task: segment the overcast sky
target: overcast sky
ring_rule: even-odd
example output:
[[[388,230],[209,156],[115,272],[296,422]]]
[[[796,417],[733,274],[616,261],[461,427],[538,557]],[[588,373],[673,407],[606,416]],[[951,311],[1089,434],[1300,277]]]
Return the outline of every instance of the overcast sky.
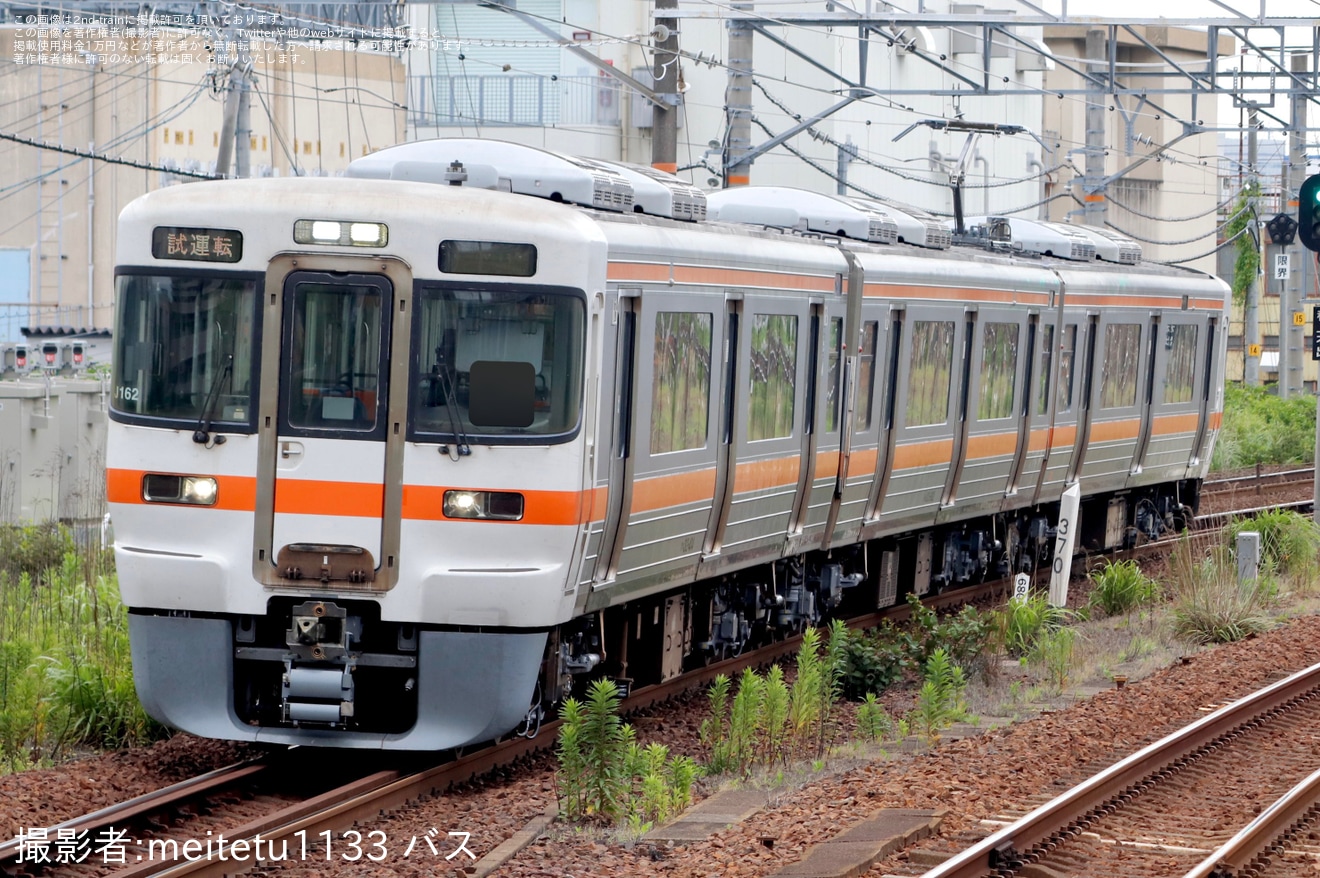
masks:
[[[1119,0],[1066,0],[1069,17],[1081,15],[1120,18],[1124,16],[1186,18],[1228,18],[1233,13],[1209,0]],[[1261,15],[1262,4],[1265,16],[1316,18],[1320,24],[1320,0],[1263,0],[1225,0],[1225,5],[1253,18]],[[1064,5],[1063,0],[1043,0],[1034,4],[1050,12],[1058,15]]]

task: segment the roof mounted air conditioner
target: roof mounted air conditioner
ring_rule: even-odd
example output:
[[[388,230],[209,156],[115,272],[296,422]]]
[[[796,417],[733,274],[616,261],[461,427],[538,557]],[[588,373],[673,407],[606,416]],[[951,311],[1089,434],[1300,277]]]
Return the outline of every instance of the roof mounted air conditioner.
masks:
[[[894,243],[898,237],[898,226],[881,206],[861,206],[843,198],[789,187],[765,186],[748,186],[722,190],[709,195],[707,201],[710,218],[724,221],[788,228],[880,243]]]
[[[567,156],[515,143],[473,138],[443,138],[401,144],[355,160],[348,165],[347,176],[361,178],[400,179],[504,189],[512,192],[606,210],[631,212],[633,208],[633,189],[623,175],[602,163]]]

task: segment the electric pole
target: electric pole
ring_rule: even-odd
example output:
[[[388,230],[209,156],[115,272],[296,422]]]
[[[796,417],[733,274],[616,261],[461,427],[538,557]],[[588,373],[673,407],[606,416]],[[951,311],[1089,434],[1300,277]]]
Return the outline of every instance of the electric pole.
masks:
[[[228,57],[229,63],[227,90],[217,155],[216,174],[225,177],[245,177],[249,175],[250,159],[250,101],[249,82],[252,64],[245,34],[237,18],[231,24],[227,42],[229,47]],[[236,167],[231,169],[236,154]]]
[[[677,9],[678,0],[656,0],[655,49],[653,63],[653,87],[661,102],[653,104],[652,147],[652,166],[658,170],[673,174],[677,172],[677,143],[679,58],[678,53],[678,19],[661,17],[662,10]]]
[[[852,142],[851,135],[848,135],[846,143],[840,144],[837,149],[837,188],[836,193],[841,196],[849,195],[847,181],[849,164],[859,156],[858,147]]]
[[[1259,272],[1249,283],[1245,294],[1244,317],[1244,335],[1246,346],[1244,361],[1244,383],[1248,386],[1260,386],[1259,370],[1261,339],[1259,325],[1258,303],[1260,283]],[[1256,223],[1259,182],[1257,166],[1257,144],[1258,116],[1256,105],[1251,104],[1248,123],[1248,185],[1251,193],[1247,207],[1249,214],[1248,237],[1253,243],[1256,239],[1251,226]]]
[[[752,79],[753,29],[747,20],[735,19],[729,22],[729,49],[728,82],[725,99],[728,138],[724,152],[723,170],[725,186],[749,185],[751,164],[743,159],[751,150]],[[732,8],[739,11],[751,10],[753,2],[734,2]]]
[[[1280,349],[1280,375],[1279,396],[1286,399],[1293,393],[1300,393],[1303,386],[1304,349],[1303,326],[1295,323],[1293,317],[1294,313],[1303,312],[1303,249],[1296,243],[1281,250],[1289,255],[1289,276],[1281,288],[1279,341]],[[1298,76],[1292,84],[1291,117],[1287,171],[1288,177],[1282,188],[1284,203],[1282,213],[1294,214],[1297,208],[1294,194],[1307,175],[1305,152],[1305,134],[1307,123],[1307,93],[1301,85],[1309,66],[1309,53],[1294,53],[1291,58],[1291,71]]]
[[[1104,96],[1098,81],[1105,71],[1104,59],[1107,42],[1106,30],[1094,28],[1086,32],[1087,73],[1092,77],[1086,96],[1085,123],[1085,170],[1083,186],[1084,209],[1083,218],[1085,224],[1093,226],[1104,226],[1106,217],[1105,194],[1104,190],[1106,125]]]

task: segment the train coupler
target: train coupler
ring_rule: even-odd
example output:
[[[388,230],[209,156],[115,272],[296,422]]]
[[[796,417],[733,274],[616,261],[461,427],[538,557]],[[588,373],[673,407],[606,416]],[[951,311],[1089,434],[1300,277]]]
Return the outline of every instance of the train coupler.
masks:
[[[297,723],[306,722],[336,724],[349,720],[354,716],[354,664],[351,659],[341,667],[315,667],[297,666],[290,658],[286,663],[282,679],[281,710],[283,721]]]

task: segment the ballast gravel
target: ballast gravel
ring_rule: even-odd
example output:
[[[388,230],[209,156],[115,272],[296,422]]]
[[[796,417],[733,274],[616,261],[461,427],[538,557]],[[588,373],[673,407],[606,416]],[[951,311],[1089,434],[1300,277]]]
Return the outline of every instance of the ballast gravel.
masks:
[[[612,878],[616,876],[764,876],[798,860],[807,849],[882,808],[948,809],[938,836],[920,847],[950,853],[973,835],[988,833],[978,822],[1040,801],[1203,714],[1206,709],[1246,694],[1283,674],[1320,662],[1320,617],[1306,616],[1245,642],[1208,649],[1120,689],[1108,689],[1068,707],[963,739],[946,738],[925,753],[849,753],[833,758],[820,774],[772,789],[769,806],[742,823],[683,846],[658,845],[616,832],[555,823],[535,842],[493,874],[507,878]],[[335,839],[327,861],[323,847],[310,849],[307,857],[254,868],[249,874],[305,878],[473,874],[478,860],[554,803],[554,759],[546,756],[434,798],[419,802],[355,827],[362,835],[360,853],[344,838]],[[0,777],[0,835],[14,835],[20,827],[53,823],[249,755],[250,749],[181,736],[151,747]],[[673,752],[700,756],[699,727],[707,707],[703,696],[693,695],[633,720],[640,741],[666,742]],[[902,851],[872,867],[871,875],[914,871],[913,851]]]

